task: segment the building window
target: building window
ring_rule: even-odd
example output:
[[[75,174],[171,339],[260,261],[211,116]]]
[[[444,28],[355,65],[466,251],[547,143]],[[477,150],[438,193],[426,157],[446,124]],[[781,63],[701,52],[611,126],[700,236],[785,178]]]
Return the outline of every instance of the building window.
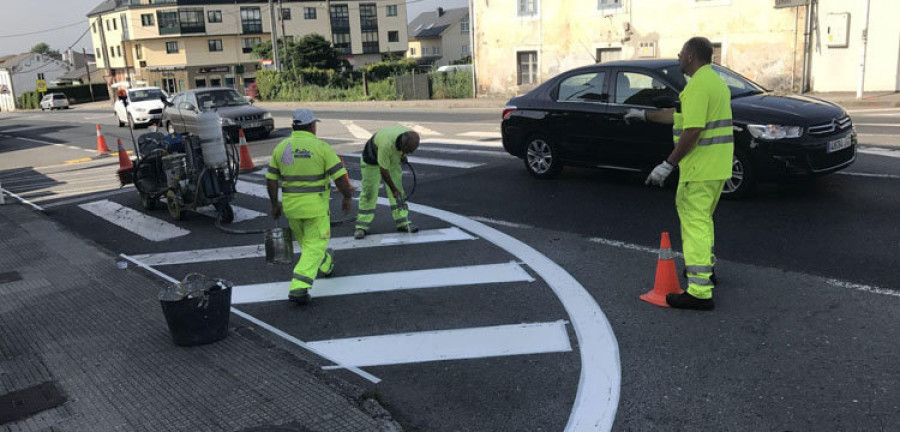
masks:
[[[435,46],[433,49],[433,53],[436,55],[440,55],[441,51],[440,50],[440,46]]]
[[[415,47],[411,47],[410,50],[410,55],[415,56],[416,54],[416,49]]]
[[[720,43],[712,43],[713,51],[713,53],[712,62],[716,64],[724,64],[722,61],[722,44]]]
[[[174,10],[170,10],[168,11],[158,11],[157,14],[158,29],[160,34],[176,34],[180,33],[180,28],[179,23],[178,12]]]
[[[151,26],[155,25],[155,22],[153,14],[142,14],[141,17],[142,26]]]
[[[106,25],[106,29],[107,31],[111,31],[111,28],[110,21],[108,20],[105,21]]]
[[[210,52],[219,52],[223,51],[223,46],[222,41],[223,40],[219,39],[208,40],[208,47]]]
[[[345,4],[343,5],[332,5],[330,11],[331,23],[334,48],[342,55],[348,55],[352,53],[349,17],[349,6]]]
[[[167,42],[166,45],[166,50],[168,54],[178,53],[179,51],[178,44],[177,40],[172,42]]]
[[[368,31],[378,31],[377,10],[375,3],[369,3],[367,4],[360,4],[359,8],[361,29],[363,32]]]
[[[365,54],[371,54],[379,52],[379,44],[378,35],[377,31],[373,32],[371,31],[361,33],[362,38],[363,52]]]
[[[467,16],[462,20],[460,22],[460,30],[461,34],[468,34],[470,30],[470,21],[468,16]]]
[[[140,44],[135,44],[134,48],[135,54],[135,58],[139,60],[141,60],[143,58],[142,51],[142,45]]]
[[[210,86],[213,87],[221,87],[221,78],[210,78]]]
[[[205,88],[206,86],[206,79],[204,78],[195,78],[195,88]]]
[[[178,11],[179,17],[180,30],[182,34],[189,33],[205,33],[205,21],[202,7],[196,9],[181,9]]]
[[[317,9],[313,7],[308,7],[304,8],[304,19],[309,20],[313,20],[317,19]]]
[[[95,20],[92,24],[92,31],[93,33],[97,33],[97,23]]]
[[[398,14],[398,9],[397,5],[388,5],[387,7],[386,16],[391,17],[397,16]]]
[[[122,57],[121,50],[121,46],[116,46],[117,57]]]
[[[468,56],[470,52],[470,46],[467,44],[463,44],[462,47],[461,51],[464,56]]]
[[[247,34],[262,33],[263,31],[260,7],[242,7],[240,10],[243,33]]]
[[[113,30],[117,30],[118,29],[117,26],[117,22],[114,18],[112,21]]]
[[[537,83],[537,52],[535,51],[517,52],[517,70],[518,72],[517,85],[532,85]]]
[[[247,53],[252,53],[253,47],[261,42],[261,38],[257,37],[252,37],[248,38],[242,38],[242,52],[246,54]]]
[[[207,11],[207,18],[209,23],[221,23],[222,21],[222,11],[220,10],[211,10]]]
[[[115,51],[114,47],[109,47],[110,54],[109,55],[110,58],[114,58],[115,56]]]
[[[389,31],[388,34],[388,41],[391,42],[399,42],[399,31]]]
[[[102,60],[102,53],[100,49],[101,48],[96,48],[96,59],[98,60]]]
[[[537,4],[536,0],[518,0],[518,15],[535,15],[537,11]]]
[[[622,7],[623,0],[598,0],[598,9],[602,12],[609,12],[611,13],[618,12]]]
[[[596,50],[596,62],[601,63],[611,61],[622,60],[622,48],[602,48]]]
[[[291,20],[292,18],[291,13],[291,9],[289,8],[282,8],[281,11],[281,16],[282,20]]]

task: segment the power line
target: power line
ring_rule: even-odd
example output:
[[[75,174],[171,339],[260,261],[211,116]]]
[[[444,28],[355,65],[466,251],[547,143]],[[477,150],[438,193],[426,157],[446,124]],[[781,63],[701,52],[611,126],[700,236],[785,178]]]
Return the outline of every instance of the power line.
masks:
[[[84,25],[84,21],[80,21],[75,23],[49,29],[32,32],[18,34],[8,35],[0,35],[0,38],[11,38],[32,35],[52,32],[55,31],[80,25]]]
[[[90,27],[87,27],[80,37],[71,45],[65,50],[67,51],[69,50],[81,41],[88,32],[90,29]]]

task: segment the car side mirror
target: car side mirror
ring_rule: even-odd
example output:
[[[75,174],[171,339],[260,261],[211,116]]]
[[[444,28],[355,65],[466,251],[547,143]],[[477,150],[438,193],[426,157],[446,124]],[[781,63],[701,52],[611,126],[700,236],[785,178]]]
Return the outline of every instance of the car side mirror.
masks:
[[[653,98],[652,101],[654,107],[662,109],[669,108],[676,108],[676,102],[675,98],[669,95],[658,96]]]

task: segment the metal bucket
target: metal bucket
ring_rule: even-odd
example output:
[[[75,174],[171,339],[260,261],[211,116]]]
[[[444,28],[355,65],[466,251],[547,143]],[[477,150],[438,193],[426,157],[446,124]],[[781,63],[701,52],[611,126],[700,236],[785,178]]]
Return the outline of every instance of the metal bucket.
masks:
[[[267,229],[265,233],[265,240],[266,262],[270,264],[293,264],[293,241],[291,229],[287,228],[275,227],[276,228]]]

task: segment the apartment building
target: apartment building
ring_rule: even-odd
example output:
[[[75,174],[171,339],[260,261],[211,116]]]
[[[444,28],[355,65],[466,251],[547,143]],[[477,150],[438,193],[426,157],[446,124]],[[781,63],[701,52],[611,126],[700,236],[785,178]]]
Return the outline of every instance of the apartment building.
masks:
[[[675,58],[683,43],[692,36],[705,36],[715,44],[714,61],[745,75],[767,88],[778,90],[847,91],[855,89],[865,16],[864,7],[870,2],[866,91],[900,91],[900,37],[896,30],[896,19],[900,14],[900,3],[890,0],[635,0],[472,0],[473,26],[476,30],[474,52],[478,95],[510,96],[523,93],[561,72],[591,63],[623,59]],[[828,41],[837,37],[842,40],[840,45]]]
[[[468,8],[446,9],[439,7],[434,11],[425,12],[416,17],[408,26],[409,46],[406,56],[417,60],[420,65],[426,65],[434,67],[444,66],[471,56],[471,37],[469,13]]]
[[[403,54],[407,49],[406,7],[403,0],[374,0],[318,1],[286,0],[274,1],[274,12],[266,0],[106,0],[88,14],[98,69],[104,70],[108,83],[127,81],[139,85],[157,85],[170,92],[202,87],[225,86],[241,89],[255,81],[255,75],[262,65],[252,52],[253,45],[270,40],[273,21],[279,37],[297,38],[310,34],[319,34],[332,41],[334,45],[355,68],[381,60],[384,54]]]

